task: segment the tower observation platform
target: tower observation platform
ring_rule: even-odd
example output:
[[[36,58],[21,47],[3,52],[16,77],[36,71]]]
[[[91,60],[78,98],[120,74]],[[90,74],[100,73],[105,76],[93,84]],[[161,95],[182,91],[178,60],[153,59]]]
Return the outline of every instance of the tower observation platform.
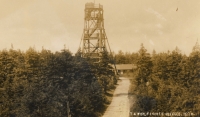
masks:
[[[95,4],[91,2],[92,3],[87,3],[85,4],[85,8],[99,8],[103,9],[103,5],[97,4]]]

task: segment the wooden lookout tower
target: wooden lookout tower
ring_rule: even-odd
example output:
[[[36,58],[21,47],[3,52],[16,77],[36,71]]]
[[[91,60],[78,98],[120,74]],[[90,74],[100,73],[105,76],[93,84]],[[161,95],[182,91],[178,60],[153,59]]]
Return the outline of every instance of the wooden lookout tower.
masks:
[[[86,3],[85,6],[85,11],[84,24],[84,28],[82,37],[80,45],[82,47],[79,47],[82,55],[82,57],[89,57],[93,59],[94,61],[98,62],[102,56],[102,52],[108,52],[107,46],[108,47],[110,52],[111,52],[107,38],[104,27],[103,9],[103,6],[99,4],[90,3]]]

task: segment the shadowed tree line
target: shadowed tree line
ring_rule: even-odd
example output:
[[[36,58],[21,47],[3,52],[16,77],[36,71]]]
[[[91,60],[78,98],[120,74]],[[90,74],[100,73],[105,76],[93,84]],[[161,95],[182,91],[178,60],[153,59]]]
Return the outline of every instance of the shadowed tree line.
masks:
[[[151,55],[147,53],[147,51],[142,44],[138,53],[138,57],[136,62],[137,68],[134,73],[134,80],[131,81],[130,93],[133,93],[136,97],[136,102],[132,106],[130,111],[133,112],[192,112],[197,114],[200,109],[200,52],[199,45],[194,46],[193,50],[189,56],[183,55],[177,47],[174,51],[165,53],[163,52],[157,54],[155,50]]]
[[[137,59],[138,57],[138,53],[133,53],[135,52],[132,53],[128,52],[124,52],[120,50],[119,49],[118,53],[115,54],[114,52],[115,57],[114,57],[116,65],[117,64],[136,64]]]
[[[93,117],[100,116],[102,112],[100,112],[107,100],[105,96],[106,91],[113,87],[116,82],[116,78],[114,73],[111,69],[110,64],[110,60],[107,53],[103,53],[103,58],[99,64],[92,63],[89,58],[82,58],[78,52],[74,57],[68,49],[64,49],[59,52],[52,53],[50,50],[43,49],[39,52],[34,49],[35,48],[30,48],[25,52],[11,48],[10,50],[4,50],[0,51],[0,116],[3,117],[67,117],[69,114],[73,117]]]

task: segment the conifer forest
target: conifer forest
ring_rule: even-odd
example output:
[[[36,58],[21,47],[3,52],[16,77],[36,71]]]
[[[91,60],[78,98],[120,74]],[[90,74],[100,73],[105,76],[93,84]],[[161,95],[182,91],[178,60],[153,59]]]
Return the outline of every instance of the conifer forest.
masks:
[[[137,54],[138,54],[136,64],[137,68],[134,72],[133,78],[131,81],[131,85],[129,93],[130,93],[129,97],[135,96],[136,100],[135,105],[132,105],[130,112],[164,112],[162,113],[170,112],[175,112],[182,113],[182,115],[176,115],[179,116],[192,116],[186,114],[187,112],[196,113],[193,116],[197,117],[200,110],[200,52],[198,42],[194,47],[192,51],[189,56],[183,55],[177,46],[173,51],[158,53],[154,50],[151,55],[147,53],[147,51],[142,44]],[[168,115],[171,116],[173,115]]]
[[[0,51],[0,117],[69,117],[99,117],[103,114],[102,110],[105,104],[109,104],[106,95],[107,91],[114,88],[118,81],[119,76],[114,73],[111,66],[113,62],[110,58],[108,53],[103,53],[100,63],[96,64],[91,62],[90,58],[82,58],[78,52],[74,56],[69,50],[65,48],[61,51],[53,52],[44,48],[40,51],[36,51],[34,48],[30,48],[25,52],[11,48],[10,50],[5,49]],[[158,53],[154,50],[150,55],[142,44],[138,52],[132,53],[120,51],[114,55],[116,64],[134,64],[138,67],[132,71],[131,85],[129,89],[129,99],[131,106],[130,109],[131,112],[191,112],[198,113],[200,109],[200,51],[194,47],[190,55],[184,55],[177,47],[172,51]],[[135,100],[134,104],[130,102]],[[135,96],[134,100],[131,99]]]
[[[105,98],[105,94],[108,89],[113,88],[116,82],[116,78],[114,73],[111,69],[109,63],[108,55],[105,52],[101,61],[98,65],[91,62],[86,58],[81,58],[78,52],[74,57],[68,49],[64,49],[59,52],[52,53],[50,50],[43,49],[39,52],[33,48],[29,48],[25,53],[21,51],[12,49],[0,51],[0,117],[65,117],[69,116],[76,117],[91,117],[100,116],[101,109],[106,102],[107,104],[107,99]]]

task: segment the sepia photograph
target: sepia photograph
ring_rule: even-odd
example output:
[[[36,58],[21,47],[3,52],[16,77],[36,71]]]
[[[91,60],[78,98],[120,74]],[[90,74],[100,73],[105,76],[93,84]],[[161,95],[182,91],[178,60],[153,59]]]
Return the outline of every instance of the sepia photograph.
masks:
[[[200,0],[90,0],[0,0],[0,117],[200,117]]]

